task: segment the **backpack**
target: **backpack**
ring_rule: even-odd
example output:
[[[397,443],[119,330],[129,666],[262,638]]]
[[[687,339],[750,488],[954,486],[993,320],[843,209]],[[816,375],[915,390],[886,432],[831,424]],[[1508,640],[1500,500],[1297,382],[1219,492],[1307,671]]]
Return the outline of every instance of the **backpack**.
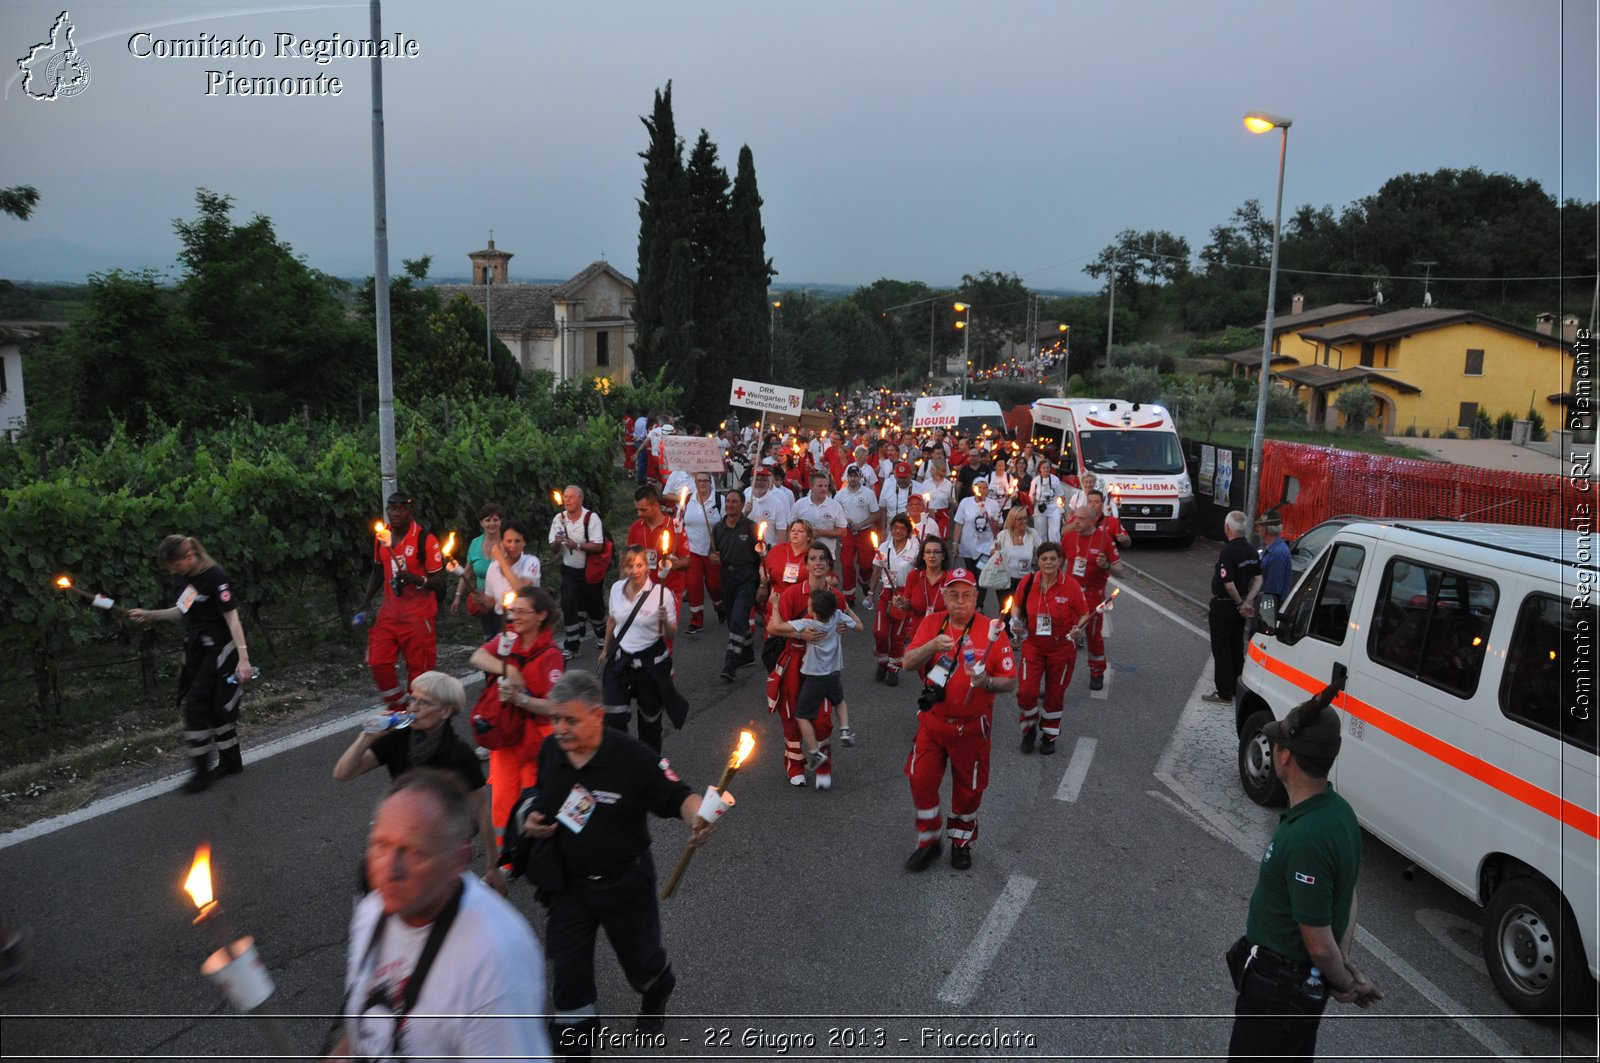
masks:
[[[485,749],[496,750],[517,746],[523,739],[528,718],[519,710],[501,702],[497,678],[486,675],[484,687],[470,713],[471,730],[476,743]],[[516,662],[521,670],[526,670],[530,661],[551,651],[560,653],[560,648],[550,644],[532,658],[514,652],[499,659]]]
[[[603,582],[607,573],[613,567],[615,556],[615,545],[609,528],[602,526],[602,551],[585,554],[585,581],[590,584],[599,584]],[[593,515],[592,511],[585,510],[584,521],[584,537],[587,542],[590,519]]]

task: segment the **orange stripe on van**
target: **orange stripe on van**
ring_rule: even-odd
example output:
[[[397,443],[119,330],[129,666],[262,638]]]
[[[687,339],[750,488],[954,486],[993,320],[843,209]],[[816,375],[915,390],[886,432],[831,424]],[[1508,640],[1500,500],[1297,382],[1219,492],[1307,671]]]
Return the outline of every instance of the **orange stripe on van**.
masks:
[[[1585,809],[1448,743],[1372,705],[1341,692],[1333,704],[1441,762],[1496,790],[1593,838],[1600,838],[1600,814]],[[1265,650],[1252,642],[1249,648],[1249,656],[1268,672],[1311,694],[1319,693],[1327,683],[1269,655]]]

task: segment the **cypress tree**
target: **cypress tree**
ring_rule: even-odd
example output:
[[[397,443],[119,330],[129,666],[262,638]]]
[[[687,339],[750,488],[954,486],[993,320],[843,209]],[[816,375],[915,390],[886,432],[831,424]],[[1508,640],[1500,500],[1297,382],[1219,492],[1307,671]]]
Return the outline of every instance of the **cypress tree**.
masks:
[[[704,129],[690,154],[686,174],[687,192],[690,204],[690,246],[692,265],[692,349],[697,352],[692,375],[683,377],[686,388],[685,410],[704,425],[714,423],[725,405],[730,380],[735,373],[728,336],[731,306],[728,287],[730,255],[730,205],[728,172],[718,163],[717,148]]]
[[[758,190],[752,152],[747,145],[741,147],[730,198],[728,263],[727,268],[728,325],[725,332],[731,364],[745,367],[753,379],[768,379],[767,367],[771,348],[771,310],[768,298],[770,282],[778,274],[765,254],[765,234],[761,219],[762,200]]]
[[[652,115],[640,119],[651,135],[646,150],[639,154],[645,164],[639,208],[639,256],[633,315],[636,328],[634,355],[635,371],[642,377],[652,376],[667,361],[662,346],[668,332],[684,323],[668,321],[666,291],[674,244],[688,235],[687,194],[682,156],[683,144],[676,134],[669,81],[664,90],[655,91]]]

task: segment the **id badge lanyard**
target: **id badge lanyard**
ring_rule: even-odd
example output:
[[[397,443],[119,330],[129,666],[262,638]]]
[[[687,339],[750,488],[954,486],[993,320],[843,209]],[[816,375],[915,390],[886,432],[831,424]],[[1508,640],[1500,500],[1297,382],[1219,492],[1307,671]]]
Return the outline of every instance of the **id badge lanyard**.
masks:
[[[406,982],[399,1011],[395,1012],[388,1055],[388,1059],[397,1060],[405,1058],[400,1052],[400,1040],[402,1029],[409,1015],[416,1005],[424,982],[459,910],[464,890],[464,884],[458,883],[455,891],[434,922],[416,964]],[[388,917],[386,914],[380,916],[376,923],[362,962],[360,977],[354,981],[352,994],[347,1000],[347,1012],[355,1011],[356,992],[371,988],[368,983],[377,967],[378,951]]]

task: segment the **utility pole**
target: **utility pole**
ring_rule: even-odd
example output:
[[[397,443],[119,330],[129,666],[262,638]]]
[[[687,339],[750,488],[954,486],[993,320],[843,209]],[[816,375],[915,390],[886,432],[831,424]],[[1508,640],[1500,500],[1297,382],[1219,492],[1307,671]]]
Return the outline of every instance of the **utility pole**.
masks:
[[[382,91],[381,58],[374,53],[371,68],[372,96],[371,128],[374,229],[374,273],[376,334],[378,353],[378,410],[382,495],[379,501],[380,510],[398,486],[394,412],[394,405],[386,208],[386,182]],[[372,41],[382,41],[381,0],[370,0],[370,31]]]
[[[1108,318],[1106,333],[1106,369],[1111,367],[1111,350],[1113,342],[1114,326],[1115,291],[1118,265],[1118,258],[1114,253],[1111,266]]]

